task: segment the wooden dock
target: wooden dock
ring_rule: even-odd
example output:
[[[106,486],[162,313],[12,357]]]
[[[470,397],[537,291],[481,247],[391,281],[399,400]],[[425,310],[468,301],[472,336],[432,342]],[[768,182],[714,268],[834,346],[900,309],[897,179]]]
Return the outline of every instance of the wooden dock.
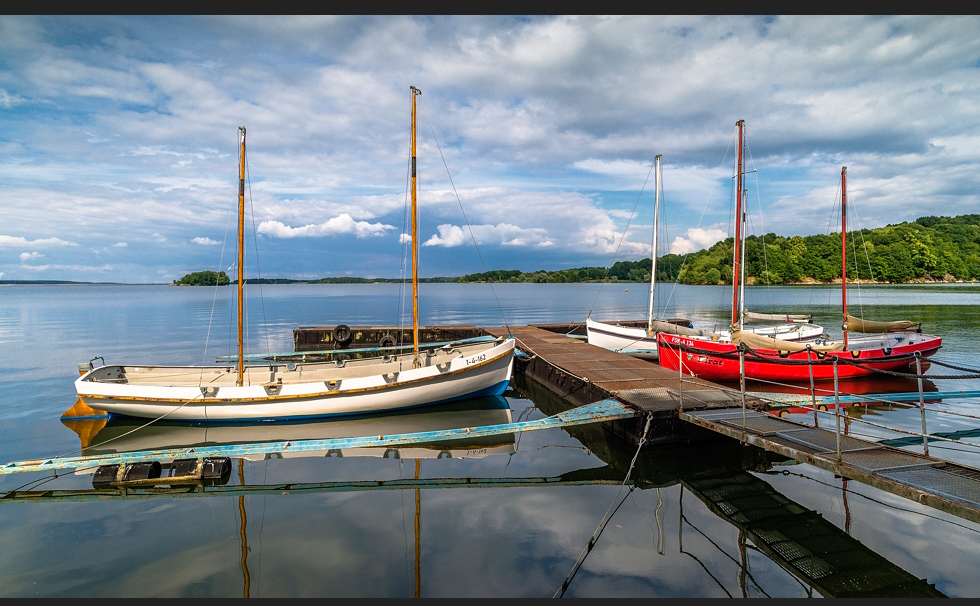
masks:
[[[656,443],[690,441],[699,432],[690,424],[679,419],[678,410],[729,409],[741,405],[740,394],[714,383],[668,370],[650,362],[588,344],[589,343],[534,326],[485,328],[486,332],[494,336],[514,336],[522,355],[518,363],[519,369],[573,405],[583,405],[610,398],[617,399],[652,419],[647,441]],[[645,425],[644,417],[610,423],[611,430],[635,444],[639,443]],[[749,406],[762,407],[763,401],[750,398]]]

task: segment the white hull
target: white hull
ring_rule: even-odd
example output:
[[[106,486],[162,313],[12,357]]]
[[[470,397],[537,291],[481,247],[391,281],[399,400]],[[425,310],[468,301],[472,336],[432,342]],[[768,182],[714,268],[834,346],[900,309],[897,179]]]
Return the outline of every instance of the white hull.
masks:
[[[648,335],[646,330],[642,328],[634,328],[597,322],[587,318],[586,322],[587,336],[588,343],[611,350],[639,356],[643,354],[647,357],[657,355],[657,342],[656,335]]]
[[[78,397],[92,408],[133,417],[220,421],[293,419],[390,411],[482,395],[501,395],[507,386],[512,372],[515,340],[509,339],[499,343],[481,343],[420,353],[421,368],[413,368],[413,355],[348,361],[342,367],[335,363],[253,366],[246,368],[245,385],[237,387],[234,367],[166,367],[102,366],[86,373],[75,382]]]

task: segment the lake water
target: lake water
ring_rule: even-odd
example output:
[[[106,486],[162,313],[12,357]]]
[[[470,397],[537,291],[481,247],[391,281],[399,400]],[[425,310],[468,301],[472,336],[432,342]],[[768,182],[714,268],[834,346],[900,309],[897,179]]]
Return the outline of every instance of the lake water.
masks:
[[[576,429],[536,431],[474,444],[353,456],[236,459],[226,490],[242,486],[249,490],[155,497],[53,499],[54,492],[26,501],[7,498],[0,503],[0,596],[359,597],[553,597],[810,596],[832,591],[785,569],[786,559],[760,548],[737,520],[758,519],[760,508],[811,514],[809,526],[827,545],[846,546],[851,569],[924,581],[950,597],[980,594],[980,525],[803,465],[770,462],[756,449],[727,442],[642,449],[628,487],[621,486],[635,451],[594,426]],[[232,352],[233,289],[81,285],[0,287],[0,463],[78,453],[81,437],[59,420],[73,403],[77,364],[101,355],[107,363],[201,364]],[[648,288],[641,284],[526,284],[470,285],[435,284],[421,286],[422,323],[494,326],[616,318],[637,319],[646,316]],[[299,326],[397,324],[400,316],[399,285],[272,285],[249,287],[248,352],[292,351],[292,330]],[[850,312],[872,319],[922,320],[923,330],[945,338],[937,360],[969,368],[979,368],[980,288],[970,285],[926,285],[849,288]],[[504,398],[395,417],[272,428],[272,435],[378,435],[394,428],[421,428],[458,419],[536,420],[562,406],[539,386],[516,379]],[[839,290],[831,287],[748,288],[750,309],[810,314],[832,334],[840,334]],[[729,292],[723,287],[658,286],[658,301],[670,301],[665,316],[690,318],[701,327],[727,326]],[[136,448],[166,444],[268,439],[253,429],[175,426],[122,442]],[[91,475],[0,474],[0,492],[91,490]],[[979,417],[929,413],[929,432],[980,428],[978,399],[948,399],[930,403],[929,408]],[[910,431],[920,430],[919,412],[904,405],[850,408],[854,416]],[[946,392],[980,390],[980,380],[941,378],[964,372],[932,365],[926,390]],[[980,447],[932,442],[930,453],[980,468]],[[735,510],[718,507],[717,486],[739,486],[748,495]],[[885,380],[862,388],[872,391],[914,391],[915,383]],[[850,424],[851,434],[896,437],[873,427]],[[594,548],[579,559],[607,514]],[[786,517],[784,531],[790,533],[799,518]]]

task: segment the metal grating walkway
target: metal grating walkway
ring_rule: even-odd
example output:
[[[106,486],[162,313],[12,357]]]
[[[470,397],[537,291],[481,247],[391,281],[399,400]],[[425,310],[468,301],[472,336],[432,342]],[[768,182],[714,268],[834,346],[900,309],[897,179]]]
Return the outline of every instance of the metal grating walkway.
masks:
[[[855,480],[975,522],[980,522],[980,470],[920,454],[845,435],[840,435],[840,455],[838,459],[837,434],[830,430],[817,428],[764,413],[749,411],[744,412],[745,423],[743,428],[743,410],[739,409],[688,411],[680,412],[681,419],[794,459],[832,472],[840,476]]]

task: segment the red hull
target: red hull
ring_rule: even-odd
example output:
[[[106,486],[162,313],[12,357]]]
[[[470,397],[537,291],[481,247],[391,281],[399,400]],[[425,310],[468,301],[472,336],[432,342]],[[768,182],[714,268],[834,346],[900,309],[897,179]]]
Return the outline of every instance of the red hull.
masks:
[[[771,350],[759,350],[745,355],[745,374],[748,379],[783,381],[808,381],[810,376],[809,365],[798,363],[807,361],[808,357],[816,363],[812,365],[814,381],[834,380],[834,365],[827,361],[838,357],[838,379],[871,375],[876,371],[870,369],[904,371],[915,367],[915,359],[906,356],[919,352],[922,357],[932,356],[941,346],[942,338],[921,334],[922,340],[886,350],[881,348],[850,351],[830,352],[818,358],[815,353],[806,351],[784,354]],[[676,371],[679,367],[678,356],[679,346],[685,372],[706,380],[717,381],[738,381],[740,377],[737,345],[699,340],[661,333],[658,337],[659,360],[662,366]],[[854,361],[868,368],[860,368],[849,363]],[[760,361],[759,356],[766,358]]]

